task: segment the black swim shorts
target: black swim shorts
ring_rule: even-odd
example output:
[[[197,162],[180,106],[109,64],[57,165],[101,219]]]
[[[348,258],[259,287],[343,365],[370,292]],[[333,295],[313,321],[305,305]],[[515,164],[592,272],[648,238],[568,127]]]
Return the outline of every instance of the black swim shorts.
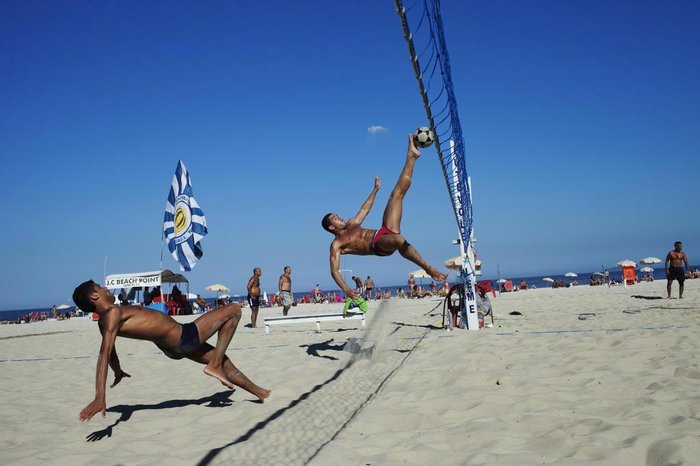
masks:
[[[682,268],[683,267],[669,267],[669,272],[667,275],[667,279],[672,281],[676,280],[681,284],[684,282],[685,278],[685,274]]]
[[[194,322],[190,322],[183,325],[181,323],[182,331],[180,340],[176,348],[172,349],[161,348],[161,349],[165,355],[173,359],[181,359],[192,353],[201,346],[197,327]]]
[[[248,305],[249,304],[251,308],[258,307],[259,307],[260,299],[258,295],[258,297],[254,297],[249,294],[247,296]]]

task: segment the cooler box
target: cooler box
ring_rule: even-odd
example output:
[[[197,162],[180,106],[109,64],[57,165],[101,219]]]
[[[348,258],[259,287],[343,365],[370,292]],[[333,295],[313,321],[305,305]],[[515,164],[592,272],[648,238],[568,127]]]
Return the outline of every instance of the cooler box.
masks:
[[[145,307],[155,310],[165,314],[167,314],[167,310],[165,304],[163,303],[158,303],[154,302],[149,305]]]

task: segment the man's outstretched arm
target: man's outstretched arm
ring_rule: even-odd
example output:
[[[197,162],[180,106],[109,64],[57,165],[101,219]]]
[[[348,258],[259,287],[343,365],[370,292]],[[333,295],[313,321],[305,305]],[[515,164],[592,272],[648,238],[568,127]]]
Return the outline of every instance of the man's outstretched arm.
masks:
[[[352,223],[361,224],[369,213],[374,203],[376,195],[380,188],[380,177],[376,175],[375,180],[374,187],[372,191],[365,202],[364,202],[356,216],[348,220],[348,223]]]
[[[104,316],[104,322],[100,329],[102,333],[102,342],[99,355],[96,372],[96,392],[95,399],[84,408],[80,413],[79,417],[81,421],[88,421],[96,414],[101,412],[104,418],[106,411],[106,389],[107,371],[118,330],[121,314],[117,307],[112,307]]]
[[[333,241],[330,247],[330,268],[331,274],[333,278],[343,292],[349,297],[354,298],[358,296],[357,292],[349,288],[343,278],[339,271],[340,261],[340,249]]]

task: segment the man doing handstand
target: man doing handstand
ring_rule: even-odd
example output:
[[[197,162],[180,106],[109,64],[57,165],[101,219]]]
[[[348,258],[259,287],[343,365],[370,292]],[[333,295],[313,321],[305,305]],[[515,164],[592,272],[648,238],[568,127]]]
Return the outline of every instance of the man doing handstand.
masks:
[[[79,417],[81,421],[89,421],[97,412],[105,416],[106,408],[106,394],[107,366],[111,367],[115,375],[113,387],[125,377],[131,377],[122,370],[115,346],[116,336],[151,341],[168,356],[174,359],[187,358],[205,365],[204,373],[214,377],[227,387],[232,388],[236,385],[246,390],[263,401],[269,396],[271,392],[254,384],[225,356],[225,352],[233,336],[241,316],[241,310],[239,304],[231,304],[220,307],[199,317],[193,322],[182,325],[170,317],[160,312],[140,306],[114,306],[115,296],[107,289],[90,280],[79,285],[73,292],[73,300],[80,309],[86,312],[96,312],[99,316],[98,326],[103,337],[96,370],[96,398],[82,410]],[[216,348],[205,342],[218,331]]]
[[[371,210],[380,185],[380,179],[376,176],[374,188],[356,216],[345,221],[336,214],[332,213],[325,215],[322,221],[322,227],[336,236],[330,246],[330,261],[331,275],[339,286],[348,296],[357,297],[358,293],[347,286],[339,271],[340,259],[340,254],[389,256],[398,250],[402,256],[423,268],[433,279],[443,281],[446,275],[427,263],[413,246],[408,243],[400,233],[400,227],[404,197],[411,184],[414,166],[420,154],[413,141],[413,136],[409,134],[409,142],[406,160],[398,180],[387,203],[383,216],[382,227],[378,230],[365,229],[360,226]]]

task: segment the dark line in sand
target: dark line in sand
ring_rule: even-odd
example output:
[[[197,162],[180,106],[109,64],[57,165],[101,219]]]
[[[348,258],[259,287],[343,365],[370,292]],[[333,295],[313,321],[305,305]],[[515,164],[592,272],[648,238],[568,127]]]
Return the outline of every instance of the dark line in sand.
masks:
[[[58,334],[69,333],[73,333],[70,331],[57,331],[55,332],[37,333],[33,334],[29,334],[12,336],[4,337],[0,337],[0,340],[5,340],[12,339],[29,337],[38,336],[53,335]]]

